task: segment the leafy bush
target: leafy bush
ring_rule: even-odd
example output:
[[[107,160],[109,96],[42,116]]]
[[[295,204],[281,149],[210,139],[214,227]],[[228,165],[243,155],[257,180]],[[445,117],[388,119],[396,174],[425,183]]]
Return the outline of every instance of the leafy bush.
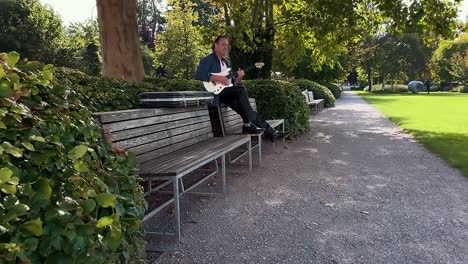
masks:
[[[18,53],[0,54],[0,246],[0,258],[2,263],[118,263],[141,262],[144,254],[144,242],[141,224],[144,212],[143,193],[135,170],[136,162],[135,156],[113,147],[99,138],[99,127],[95,123],[89,110],[83,106],[79,95],[69,87],[55,83],[52,65],[43,66],[35,62],[29,62],[18,69],[13,68],[19,59]]]
[[[335,98],[329,89],[319,84],[309,80],[302,79],[300,80],[295,80],[293,83],[298,86],[301,91],[308,90],[308,91],[312,91],[314,96],[314,99],[324,99],[324,103],[325,107],[334,107],[335,105]]]
[[[322,85],[328,88],[332,93],[336,100],[337,99],[338,99],[343,91],[341,87],[341,86],[331,83],[322,83]]]
[[[72,86],[79,96],[84,105],[89,108],[92,112],[121,110],[139,108],[140,104],[139,94],[143,92],[159,91],[163,90],[159,87],[149,82],[134,82],[102,77],[94,77],[88,76],[81,72],[76,70],[65,68],[57,68],[57,79],[60,84],[65,85]]]
[[[300,91],[296,86],[284,81],[260,80],[247,80],[242,82],[246,86],[249,96],[256,99],[257,109],[260,114],[266,119],[285,119],[286,128],[292,130],[292,136],[297,136],[303,134],[308,130],[309,126],[308,120],[309,116],[309,110]]]
[[[384,91],[382,91],[382,85],[380,84],[374,84],[373,87],[373,93],[388,93],[386,94],[395,93],[407,93],[408,91],[408,86],[403,84],[394,84],[393,89],[391,85],[392,84],[387,84]],[[363,91],[368,92],[369,92],[369,86],[366,86]]]
[[[204,91],[203,85],[201,81],[196,80],[176,79],[166,79],[166,80],[162,82],[159,84],[163,91]]]
[[[468,93],[468,85],[463,86],[461,85],[456,87],[456,92],[461,93]]]

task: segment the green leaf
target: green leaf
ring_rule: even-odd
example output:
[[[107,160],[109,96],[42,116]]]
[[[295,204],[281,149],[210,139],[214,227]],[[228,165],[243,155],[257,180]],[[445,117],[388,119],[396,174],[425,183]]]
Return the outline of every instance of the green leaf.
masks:
[[[101,217],[98,221],[96,225],[97,228],[100,228],[105,227],[111,225],[112,225],[112,224],[114,220],[112,217],[106,216],[105,217]]]
[[[81,145],[74,147],[70,152],[69,150],[68,156],[70,159],[75,160],[81,158],[87,152],[88,148],[86,145]]]
[[[13,171],[6,167],[4,167],[0,169],[0,184],[8,182],[13,174]]]
[[[25,215],[29,210],[30,209],[27,205],[23,204],[17,204],[9,209],[9,213],[11,212],[13,213],[18,217]]]
[[[122,231],[118,229],[113,229],[109,231],[104,238],[103,242],[107,245],[110,249],[115,250],[120,246],[121,242],[122,235]]]
[[[96,202],[92,199],[87,199],[87,200],[83,202],[82,206],[83,212],[83,214],[88,214],[92,212],[95,208],[96,206]]]
[[[43,75],[43,78],[49,81],[52,81],[53,79],[53,73],[50,71],[44,71],[42,75]]]
[[[8,53],[6,58],[6,62],[9,67],[13,68],[19,60],[20,58],[20,54],[14,51]]]
[[[11,194],[16,194],[17,190],[17,189],[16,185],[12,185],[8,183],[5,183],[0,186],[0,191],[4,192],[2,193]]]
[[[43,142],[45,143],[46,141],[43,137],[34,135],[33,135],[29,137],[31,138],[30,139],[34,141]]]
[[[40,236],[43,234],[43,230],[41,218],[39,216],[38,218],[25,222],[22,226],[22,228],[26,230],[30,233],[36,236]]]
[[[101,193],[96,196],[97,203],[100,204],[98,205],[105,208],[108,207],[114,206],[116,198],[113,194],[109,193]]]
[[[5,142],[1,145],[5,148],[5,152],[12,155],[17,158],[22,157],[22,150],[12,145],[8,142]]]
[[[77,170],[79,172],[88,172],[89,170],[89,169],[86,163],[82,161],[78,161],[73,164],[73,165],[76,171]]]
[[[31,151],[35,151],[35,149],[34,145],[30,144],[32,143],[26,142],[22,142],[22,145],[27,149]]]
[[[6,83],[0,83],[0,98],[5,98],[10,97],[13,91]]]
[[[36,192],[36,194],[35,198],[41,200],[50,200],[51,195],[52,193],[52,189],[50,185],[49,180],[44,178],[40,178],[34,185],[34,188]]]
[[[6,129],[7,128],[5,124],[1,121],[0,122],[0,129]]]
[[[41,63],[37,61],[30,61],[23,65],[18,65],[18,68],[23,71],[33,71],[39,69],[39,68],[41,65]]]

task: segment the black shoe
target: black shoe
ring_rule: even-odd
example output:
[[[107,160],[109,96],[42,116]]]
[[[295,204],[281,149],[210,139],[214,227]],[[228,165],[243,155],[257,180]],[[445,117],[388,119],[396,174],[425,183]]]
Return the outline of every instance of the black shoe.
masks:
[[[270,140],[273,142],[283,140],[283,139],[288,137],[290,135],[291,131],[283,132],[277,131],[271,135],[270,136]]]
[[[264,132],[264,130],[263,128],[259,128],[253,124],[251,122],[250,126],[242,126],[242,133],[247,134],[260,134]]]

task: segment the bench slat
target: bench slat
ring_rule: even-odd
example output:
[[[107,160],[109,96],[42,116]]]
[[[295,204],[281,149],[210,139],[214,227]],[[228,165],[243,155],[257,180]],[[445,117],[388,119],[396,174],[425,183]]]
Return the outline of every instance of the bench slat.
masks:
[[[200,106],[202,107],[180,108],[157,108],[137,109],[117,111],[107,112],[97,112],[92,115],[100,119],[100,123],[103,124],[120,121],[130,120],[143,118],[159,116],[169,115],[177,113],[183,113],[196,111],[201,110],[205,110],[207,106]]]
[[[161,159],[155,159],[150,162],[153,164],[149,164],[139,172],[144,176],[175,176],[184,173],[184,172],[193,170],[193,167],[205,161],[211,160],[215,157],[219,156],[237,147],[247,143],[250,140],[248,136],[244,135],[236,135],[220,138],[214,138],[207,140],[209,142],[204,142],[195,145],[189,149],[182,149],[175,152],[171,153],[169,159],[165,156]]]
[[[195,118],[200,118],[207,115],[207,110],[198,110],[200,111],[187,112],[168,115],[160,116],[155,116],[136,119],[119,122],[115,122],[106,124],[103,124],[103,128],[108,131],[112,133],[119,131],[135,128],[143,127],[156,124],[171,122],[178,120],[181,120]]]
[[[116,143],[125,148],[129,149],[137,147],[145,144],[163,140],[170,137],[173,137],[184,134],[190,134],[195,131],[201,130],[207,128],[211,128],[211,123],[206,121],[204,122],[197,123],[186,126],[178,127],[171,129],[165,130],[158,132],[128,139],[120,141],[113,141]]]
[[[181,141],[175,144],[170,145],[157,149],[153,151],[149,151],[143,154],[138,155],[137,158],[140,164],[140,166],[145,166],[146,163],[156,158],[167,154],[179,149],[185,148],[197,143],[203,142],[213,137],[212,134],[205,134],[195,138],[190,138],[184,141]]]
[[[139,146],[133,148],[129,148],[129,150],[134,151],[137,155],[140,154],[146,153],[151,151],[155,153],[157,153],[157,149],[178,143],[179,142],[195,137],[198,137],[204,135],[208,135],[212,136],[211,127],[205,127],[207,128],[200,129],[191,133],[186,133],[161,140],[156,141],[152,142]]]

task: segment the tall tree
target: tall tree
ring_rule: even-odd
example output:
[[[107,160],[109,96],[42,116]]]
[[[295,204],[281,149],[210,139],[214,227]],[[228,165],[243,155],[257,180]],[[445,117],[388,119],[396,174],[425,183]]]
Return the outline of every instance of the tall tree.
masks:
[[[136,0],[96,0],[97,4],[99,26],[103,60],[103,72],[104,76],[118,78],[122,78],[129,80],[141,81],[144,77],[144,71],[141,52],[139,46],[140,42],[138,36],[138,32],[136,10]]]
[[[6,52],[11,51],[16,51],[20,53],[22,57],[32,60],[39,60],[45,63],[51,63],[62,66],[71,66],[73,59],[73,53],[70,49],[60,17],[50,8],[42,4],[37,0],[0,0],[0,51]]]
[[[161,33],[156,43],[156,56],[155,67],[165,67],[169,76],[189,79],[192,78],[200,58],[209,51],[202,45],[202,36],[199,27],[194,25],[198,20],[198,15],[194,8],[195,4],[188,0],[174,0],[168,2],[173,9],[167,12],[167,24],[166,31]]]
[[[162,0],[137,0],[137,14],[139,35],[142,43],[152,50],[154,50],[156,38],[159,33],[164,30],[165,19],[162,15],[161,4]]]

